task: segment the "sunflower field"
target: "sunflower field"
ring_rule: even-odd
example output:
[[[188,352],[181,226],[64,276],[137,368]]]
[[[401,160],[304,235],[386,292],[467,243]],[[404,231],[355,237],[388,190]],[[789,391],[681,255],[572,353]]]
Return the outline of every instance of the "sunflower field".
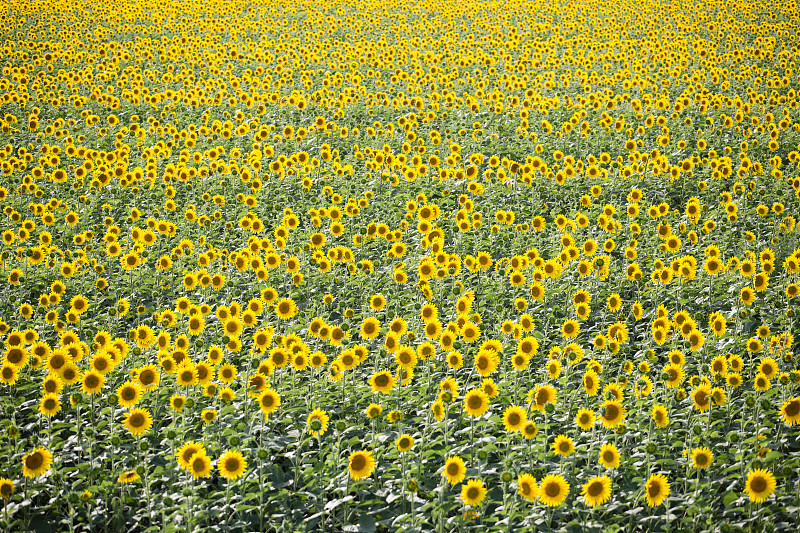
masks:
[[[800,10],[795,0],[426,1],[0,0],[0,206],[0,499],[0,526],[5,532],[500,531],[796,531],[800,508],[800,120]]]

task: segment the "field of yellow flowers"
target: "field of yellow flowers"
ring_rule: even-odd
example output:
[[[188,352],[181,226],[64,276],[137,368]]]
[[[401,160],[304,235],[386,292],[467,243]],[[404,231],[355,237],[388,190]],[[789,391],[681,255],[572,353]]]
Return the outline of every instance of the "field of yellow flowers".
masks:
[[[0,388],[0,524],[5,532],[250,531],[796,531],[800,505],[800,231],[797,218],[800,205],[800,11],[795,1],[716,0],[430,1],[0,0],[0,205]]]

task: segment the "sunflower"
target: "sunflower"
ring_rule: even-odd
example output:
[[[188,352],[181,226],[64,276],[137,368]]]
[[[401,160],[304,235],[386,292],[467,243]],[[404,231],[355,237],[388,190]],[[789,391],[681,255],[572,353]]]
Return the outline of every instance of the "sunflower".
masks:
[[[583,485],[581,495],[583,494],[586,504],[592,507],[602,504],[610,498],[611,492],[611,481],[609,477],[605,476],[597,476],[590,478],[588,482]]]
[[[745,488],[744,492],[747,494],[750,501],[757,503],[764,501],[772,495],[776,487],[776,481],[774,475],[769,471],[762,469],[756,469],[748,472]]]
[[[461,494],[461,499],[463,503],[474,507],[480,505],[485,498],[487,491],[482,480],[470,479],[467,483],[463,484]]]
[[[594,425],[596,421],[595,413],[591,410],[587,409],[580,409],[575,418],[575,421],[581,430],[586,431],[590,430]]]
[[[615,428],[623,421],[627,412],[619,401],[615,400],[606,400],[601,405],[600,419],[601,419],[604,428]]]
[[[210,476],[213,469],[211,459],[206,454],[204,450],[193,455],[189,461],[189,465],[188,469],[194,480],[201,478]]]
[[[0,383],[11,386],[17,382],[19,375],[19,367],[16,365],[5,360],[0,367]]]
[[[266,417],[277,409],[281,402],[279,394],[274,390],[270,388],[267,388],[259,394],[258,399],[259,407],[263,415]]]
[[[542,479],[539,489],[539,498],[546,506],[556,507],[565,502],[569,492],[569,485],[564,477],[560,475],[549,474]]]
[[[275,305],[275,311],[279,318],[283,320],[289,319],[295,316],[298,312],[298,308],[294,301],[290,298],[281,298]]]
[[[778,374],[779,368],[777,362],[772,358],[763,358],[760,362],[758,368],[759,372],[765,375],[767,379],[772,379]]]
[[[116,393],[118,397],[119,405],[126,408],[135,406],[141,400],[142,394],[142,387],[137,383],[131,381],[127,381],[117,389]]]
[[[397,447],[400,452],[406,452],[410,450],[414,446],[415,442],[413,437],[407,434],[403,434],[397,439],[396,444]]]
[[[59,395],[54,393],[45,393],[40,401],[39,412],[44,415],[51,417],[58,413],[61,409],[61,401]]]
[[[466,467],[462,458],[458,456],[454,456],[449,458],[448,458],[445,464],[443,474],[451,485],[455,485],[463,480],[466,474]]]
[[[464,409],[467,414],[474,417],[478,417],[484,414],[488,410],[489,402],[488,395],[481,389],[472,389],[465,394],[464,399]]]
[[[13,481],[9,479],[5,478],[0,478],[0,498],[4,499],[8,499],[12,496],[15,491],[15,485]]]
[[[130,433],[135,436],[139,436],[143,434],[151,428],[153,423],[151,414],[147,410],[139,408],[130,410],[127,414],[123,423]]]
[[[692,391],[691,395],[694,408],[702,413],[709,410],[711,406],[711,387],[705,384],[700,384]]]
[[[589,396],[594,396],[598,393],[600,382],[598,374],[592,370],[588,370],[584,375],[583,380],[583,385],[586,392]]]
[[[35,448],[30,452],[22,457],[23,466],[23,476],[30,478],[35,478],[47,472],[51,466],[53,457],[51,452],[45,448]]]
[[[217,468],[221,476],[229,480],[235,479],[243,475],[247,468],[247,462],[243,454],[236,450],[226,450],[219,458],[217,462]]]
[[[519,474],[518,481],[518,493],[526,499],[531,502],[535,501],[539,496],[539,486],[536,481],[535,477],[527,473]]]
[[[323,435],[327,430],[329,422],[329,417],[325,411],[320,409],[314,409],[307,419],[307,426],[311,435],[319,437]]]
[[[206,454],[203,444],[193,441],[188,441],[181,446],[175,454],[178,464],[185,469],[190,469],[190,461],[194,455],[199,453]]]
[[[575,451],[575,446],[573,440],[569,437],[562,434],[557,436],[554,440],[553,444],[551,445],[556,455],[568,456]]]
[[[604,467],[608,469],[618,468],[620,465],[620,453],[615,445],[611,443],[606,443],[601,448],[599,454],[599,463]]]
[[[369,304],[371,309],[376,312],[381,310],[385,307],[386,303],[386,298],[381,294],[374,294],[370,299]]]
[[[81,390],[86,394],[92,395],[101,393],[105,383],[105,376],[96,370],[91,370],[85,373],[81,381]]]
[[[678,388],[683,381],[684,377],[684,372],[682,366],[672,363],[670,363],[663,368],[662,372],[665,376],[666,385],[670,388]]]
[[[183,360],[178,367],[175,375],[177,384],[184,387],[188,387],[197,384],[198,380],[197,371],[194,364],[187,360]]]
[[[365,450],[360,450],[352,453],[349,457],[349,472],[351,477],[356,480],[369,476],[373,471],[375,464],[371,451]]]
[[[784,403],[780,410],[783,420],[790,426],[800,423],[800,395]]]
[[[764,374],[759,372],[756,376],[754,380],[754,385],[755,389],[761,392],[767,391],[771,388],[771,384],[769,378]]]
[[[379,392],[383,394],[387,394],[394,388],[396,381],[392,373],[388,371],[379,371],[370,378],[370,384],[372,392]]]
[[[662,504],[665,499],[670,495],[670,485],[666,477],[660,474],[652,474],[645,485],[646,497],[648,505],[654,507]]]
[[[561,329],[563,338],[570,340],[575,338],[580,332],[580,324],[576,321],[571,319],[567,319],[563,324]]]
[[[487,349],[480,349],[475,358],[475,366],[478,373],[483,377],[487,377],[496,372],[499,365],[500,359],[498,355],[495,351]]]
[[[692,467],[700,469],[705,469],[709,467],[713,461],[713,454],[709,448],[706,447],[694,448],[691,453],[690,458],[692,462]]]
[[[505,429],[509,432],[518,432],[524,427],[527,422],[527,418],[525,410],[518,406],[512,405],[507,408],[503,414],[502,421]]]
[[[669,423],[669,417],[667,409],[664,405],[657,404],[653,406],[652,416],[653,420],[658,428],[666,427]]]
[[[238,338],[242,332],[244,328],[244,324],[241,319],[236,316],[230,316],[224,321],[223,326],[224,331],[227,336],[234,338]]]
[[[136,481],[140,479],[139,474],[134,470],[126,470],[121,473],[118,478],[117,482],[121,484],[128,484]]]
[[[547,403],[551,403],[555,404],[557,401],[557,393],[555,388],[551,385],[542,385],[535,387],[537,388],[528,392],[528,397],[531,408],[535,411],[542,411]]]
[[[367,340],[372,340],[376,338],[379,334],[381,325],[379,320],[374,317],[367,317],[363,322],[361,326],[360,333],[361,337]]]

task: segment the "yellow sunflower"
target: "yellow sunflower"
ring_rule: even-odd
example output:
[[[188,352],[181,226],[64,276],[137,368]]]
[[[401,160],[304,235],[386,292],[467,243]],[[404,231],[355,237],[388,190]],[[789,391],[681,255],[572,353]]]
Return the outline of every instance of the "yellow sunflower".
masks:
[[[549,474],[542,479],[539,489],[539,498],[546,506],[556,507],[564,503],[569,493],[569,485],[564,477],[560,475]]]
[[[236,450],[226,450],[220,457],[217,462],[217,468],[221,476],[229,480],[233,480],[243,475],[247,468],[247,462],[243,454]]]
[[[757,503],[764,501],[772,495],[776,487],[776,479],[772,473],[763,469],[756,469],[748,472],[745,488],[744,492],[747,494],[750,501]]]
[[[349,457],[349,472],[351,477],[356,480],[369,476],[373,471],[375,464],[371,451],[365,450],[360,450],[352,453]]]
[[[487,491],[482,480],[471,479],[466,483],[462,485],[461,498],[464,504],[471,506],[478,506],[485,498]]]
[[[581,495],[584,497],[586,504],[592,507],[605,503],[611,497],[611,479],[604,475],[592,477],[587,483],[583,485]]]
[[[648,480],[645,485],[646,496],[648,505],[654,507],[662,504],[665,499],[670,495],[670,485],[666,477],[660,474],[653,474]]]
[[[454,456],[449,458],[448,458],[445,464],[443,474],[451,485],[455,485],[463,480],[466,474],[466,467],[462,458],[458,456]]]
[[[30,452],[22,457],[23,466],[23,476],[30,478],[35,478],[47,472],[51,466],[53,457],[51,452],[45,448],[35,448]]]

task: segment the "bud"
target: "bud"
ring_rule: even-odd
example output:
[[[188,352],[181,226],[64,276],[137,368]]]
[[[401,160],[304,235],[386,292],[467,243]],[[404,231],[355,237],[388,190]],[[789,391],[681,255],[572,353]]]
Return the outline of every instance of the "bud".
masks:
[[[139,476],[143,476],[145,474],[145,470],[144,466],[140,465],[136,467],[136,472]]]
[[[504,483],[508,483],[512,481],[513,479],[513,474],[510,472],[505,472],[502,474],[502,478],[501,478]]]

